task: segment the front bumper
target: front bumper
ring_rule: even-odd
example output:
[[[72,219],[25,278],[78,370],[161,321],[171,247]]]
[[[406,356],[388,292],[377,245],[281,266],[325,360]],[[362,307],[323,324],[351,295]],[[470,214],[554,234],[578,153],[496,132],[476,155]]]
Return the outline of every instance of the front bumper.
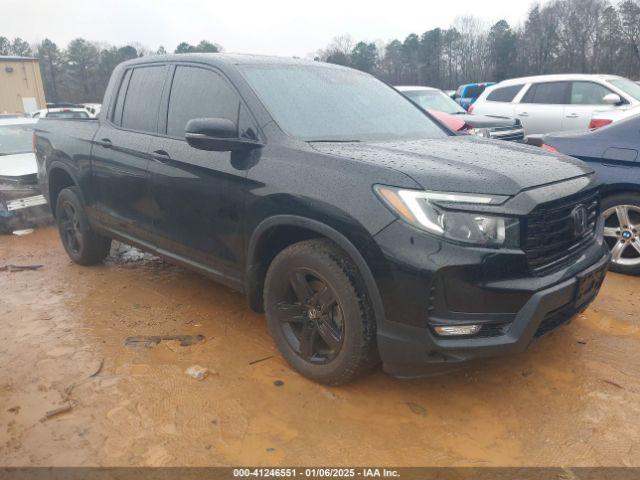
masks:
[[[30,228],[50,223],[53,221],[50,210],[46,200],[37,185],[26,185],[18,183],[1,182],[0,185],[0,233],[10,233],[15,230]]]
[[[604,242],[595,242],[568,266],[544,277],[532,277],[516,267],[518,254],[502,259],[511,272],[491,265],[499,259],[490,255],[483,257],[475,249],[448,247],[443,244],[429,254],[427,244],[415,249],[411,265],[406,256],[398,262],[398,256],[403,249],[397,247],[406,227],[399,226],[390,238],[394,239],[393,246],[383,247],[387,239],[383,236],[378,238],[386,257],[387,273],[377,276],[385,309],[386,318],[378,324],[377,343],[384,370],[391,375],[399,377],[413,377],[435,375],[460,368],[472,360],[522,352],[535,339],[568,322],[587,307],[597,294],[611,259],[609,251]],[[435,334],[434,325],[483,324],[481,334],[456,337],[444,337]],[[428,263],[446,256],[448,265]],[[390,292],[390,282],[402,284],[403,288]],[[414,247],[418,245],[419,236],[414,236]],[[419,252],[427,252],[423,258]]]

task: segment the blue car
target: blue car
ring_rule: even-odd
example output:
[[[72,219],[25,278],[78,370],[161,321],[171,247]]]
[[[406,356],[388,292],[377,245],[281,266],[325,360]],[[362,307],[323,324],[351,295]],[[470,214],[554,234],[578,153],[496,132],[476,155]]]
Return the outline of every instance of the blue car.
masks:
[[[541,138],[541,147],[553,151],[558,151],[587,162],[603,183],[601,191],[602,195],[601,211],[605,220],[605,238],[612,252],[611,270],[622,273],[639,275],[640,269],[640,115],[636,115],[601,128],[585,132],[575,132],[548,134]]]
[[[453,94],[453,99],[462,106],[468,112],[471,106],[484,91],[488,87],[496,84],[496,82],[484,82],[482,83],[472,83],[459,86],[454,95]]]

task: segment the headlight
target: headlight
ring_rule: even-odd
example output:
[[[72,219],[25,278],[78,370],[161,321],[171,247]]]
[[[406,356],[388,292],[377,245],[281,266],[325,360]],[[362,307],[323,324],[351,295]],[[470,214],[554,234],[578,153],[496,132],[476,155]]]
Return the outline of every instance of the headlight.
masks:
[[[487,128],[472,128],[468,130],[467,131],[468,134],[485,138],[490,138],[490,130]]]
[[[484,246],[495,246],[515,247],[519,246],[519,223],[517,219],[513,218],[480,213],[456,211],[442,207],[442,204],[483,204],[487,205],[503,203],[509,197],[501,196],[495,196],[406,190],[381,185],[377,185],[373,188],[387,206],[404,220],[418,228],[454,241]]]

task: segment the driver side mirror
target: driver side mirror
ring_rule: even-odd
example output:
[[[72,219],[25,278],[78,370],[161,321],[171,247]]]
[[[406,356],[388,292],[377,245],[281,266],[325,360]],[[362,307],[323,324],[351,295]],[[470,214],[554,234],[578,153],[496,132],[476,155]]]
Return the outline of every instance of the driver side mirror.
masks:
[[[237,125],[231,120],[224,118],[199,118],[190,120],[186,125],[185,130],[185,138],[188,144],[197,149],[211,151],[232,151],[245,150],[262,146],[262,144],[256,141],[239,137]]]
[[[620,96],[619,95],[614,93],[606,94],[603,98],[603,103],[607,104],[608,105],[618,105],[622,104],[622,100]]]

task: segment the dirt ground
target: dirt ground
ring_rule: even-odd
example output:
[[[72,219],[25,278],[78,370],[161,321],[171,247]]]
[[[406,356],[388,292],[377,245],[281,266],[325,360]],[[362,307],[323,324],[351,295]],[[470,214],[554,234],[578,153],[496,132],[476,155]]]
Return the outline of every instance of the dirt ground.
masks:
[[[609,273],[600,296],[587,312],[517,357],[488,360],[465,371],[438,378],[401,381],[376,372],[347,387],[328,388],[312,383],[292,371],[276,351],[266,329],[264,318],[250,311],[242,296],[209,280],[146,255],[119,249],[102,267],[79,267],[69,260],[51,226],[26,236],[0,236],[0,266],[42,264],[38,271],[0,272],[0,466],[276,465],[481,466],[640,466],[640,279]],[[137,335],[177,335],[204,335],[207,341],[183,348],[177,341],[163,341],[153,347],[123,345],[126,337]],[[212,375],[199,382],[184,373],[194,363],[212,369]],[[72,409],[43,420],[47,412],[66,406]]]

